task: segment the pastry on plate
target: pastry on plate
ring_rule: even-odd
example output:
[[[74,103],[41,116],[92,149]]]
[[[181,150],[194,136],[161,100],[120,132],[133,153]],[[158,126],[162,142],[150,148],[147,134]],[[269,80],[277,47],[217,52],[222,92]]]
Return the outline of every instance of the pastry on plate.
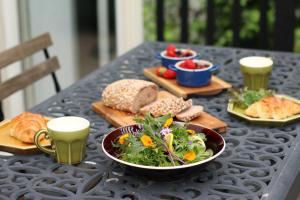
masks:
[[[283,119],[300,113],[300,104],[296,103],[295,102],[288,99],[275,96],[270,96],[265,98],[264,98],[259,101],[256,102],[251,105],[245,110],[245,114],[248,116],[257,118],[276,119]]]
[[[25,143],[34,143],[34,137],[35,133],[41,129],[47,129],[46,123],[47,123],[46,119],[41,115],[28,112],[23,112],[23,113],[19,115],[12,119],[10,123],[11,123],[10,135],[21,141]]]
[[[151,82],[142,80],[128,79],[124,79],[112,83],[105,88],[102,94],[102,98],[104,105],[120,110],[124,111],[128,111],[132,113],[138,113],[140,108],[156,100],[158,92],[158,86]]]

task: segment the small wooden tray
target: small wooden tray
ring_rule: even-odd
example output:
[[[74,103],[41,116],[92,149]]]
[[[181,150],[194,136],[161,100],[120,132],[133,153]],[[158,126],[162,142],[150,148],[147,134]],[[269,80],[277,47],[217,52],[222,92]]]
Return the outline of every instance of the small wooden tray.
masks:
[[[177,84],[175,79],[167,79],[160,77],[156,75],[156,68],[158,67],[153,67],[149,68],[145,68],[144,71],[144,75],[148,78],[169,91],[179,97],[182,97],[186,99],[189,95],[193,94],[206,95],[214,95],[219,93],[225,89],[228,89],[232,87],[231,83],[226,82],[219,78],[215,76],[212,76],[211,82],[209,85],[201,87],[194,88],[181,86]]]
[[[0,151],[4,151],[17,154],[32,154],[41,152],[37,149],[37,148],[35,144],[30,144],[24,143],[11,136],[9,134],[11,126],[10,120],[6,120],[0,123]],[[41,145],[45,146],[49,146],[50,145],[50,141],[45,139],[41,141]]]
[[[104,118],[115,127],[119,127],[132,124],[135,124],[134,118],[138,116],[131,113],[118,110],[110,108],[104,105],[102,101],[97,101],[92,104],[92,110],[100,115]],[[224,122],[205,112],[203,112],[200,117],[196,118],[189,123],[201,125],[208,128],[213,129],[220,133],[222,133],[226,132],[227,126],[228,125]],[[160,91],[158,95],[158,99],[161,99],[171,95],[173,95],[168,92],[164,91]]]

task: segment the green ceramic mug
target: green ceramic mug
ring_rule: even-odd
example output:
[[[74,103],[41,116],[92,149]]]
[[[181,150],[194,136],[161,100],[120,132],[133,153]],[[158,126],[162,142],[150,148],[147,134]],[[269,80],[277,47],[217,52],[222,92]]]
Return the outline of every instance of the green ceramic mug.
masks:
[[[268,87],[269,77],[271,73],[273,64],[273,62],[271,58],[255,56],[250,56],[252,57],[246,57],[239,60],[241,72],[242,72],[244,81],[244,87],[246,87],[251,90],[257,90],[262,89],[260,88],[267,89]]]
[[[34,138],[34,142],[38,148],[42,151],[51,155],[55,157],[58,163],[67,164],[76,164],[81,162],[85,155],[86,144],[86,140],[89,133],[89,129],[90,125],[89,121],[83,118],[79,117],[71,116],[61,117],[50,120],[47,124],[47,130],[42,129],[36,133]],[[47,148],[40,145],[39,137],[44,134],[46,138],[51,138],[51,148]]]

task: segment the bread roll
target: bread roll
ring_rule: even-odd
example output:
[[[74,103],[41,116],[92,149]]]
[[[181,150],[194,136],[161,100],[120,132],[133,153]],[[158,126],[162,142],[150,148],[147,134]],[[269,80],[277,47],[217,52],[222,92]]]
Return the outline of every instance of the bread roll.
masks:
[[[34,143],[34,137],[35,133],[41,129],[47,129],[46,124],[47,121],[40,115],[27,112],[24,112],[11,120],[11,124],[10,135],[23,142],[28,143]]]
[[[157,85],[151,82],[142,80],[128,79],[124,79],[112,83],[105,88],[102,94],[102,98],[104,105],[111,107],[115,109],[126,111],[133,113],[137,113],[141,107],[148,104],[152,102],[157,98],[158,90]]]

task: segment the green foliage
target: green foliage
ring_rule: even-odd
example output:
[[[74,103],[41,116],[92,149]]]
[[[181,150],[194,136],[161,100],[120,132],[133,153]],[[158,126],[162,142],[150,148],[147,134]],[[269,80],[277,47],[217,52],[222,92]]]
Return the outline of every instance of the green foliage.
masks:
[[[261,89],[259,91],[249,90],[246,88],[242,89],[236,89],[238,90],[231,89],[229,95],[230,93],[231,98],[230,101],[231,101],[238,105],[240,108],[245,109],[247,108],[255,102],[256,102],[265,97],[271,96],[275,94],[275,92],[271,90],[267,90]]]
[[[213,155],[213,150],[207,149],[205,144],[206,138],[203,133],[188,134],[185,126],[179,125],[173,122],[170,127],[166,127],[165,123],[172,115],[168,115],[157,118],[153,118],[150,114],[146,114],[145,119],[136,119],[136,122],[143,125],[143,129],[137,135],[129,134],[121,145],[119,137],[118,139],[112,143],[115,148],[117,148],[120,153],[118,157],[123,160],[132,163],[150,166],[173,166],[196,162],[202,160],[209,158]],[[185,158],[185,155],[189,152],[195,153],[195,157],[191,160]],[[150,145],[145,145],[143,142],[146,136],[147,141],[151,140]]]
[[[251,0],[240,0],[242,14],[241,19],[240,40],[240,44],[242,47],[253,48],[259,48],[260,43],[259,36],[259,21],[260,17],[259,6],[259,1]],[[215,4],[216,22],[214,36],[215,40],[214,45],[219,46],[228,46],[232,45],[233,32],[232,31],[232,13],[233,1],[214,0]],[[206,27],[206,1],[190,0],[189,3],[189,43],[202,44],[206,43],[204,38]],[[165,40],[169,42],[179,42],[180,38],[180,15],[179,11],[180,5],[180,0],[165,1]],[[152,0],[144,0],[144,17],[145,39],[151,41],[156,41],[156,20],[155,11],[156,1]],[[268,40],[265,42],[270,49],[273,45],[273,33],[275,18],[275,1],[269,1],[269,8],[267,14],[268,22],[267,20]],[[295,32],[295,51],[300,53],[300,28],[297,28]],[[300,9],[298,5],[295,13],[299,13]]]

